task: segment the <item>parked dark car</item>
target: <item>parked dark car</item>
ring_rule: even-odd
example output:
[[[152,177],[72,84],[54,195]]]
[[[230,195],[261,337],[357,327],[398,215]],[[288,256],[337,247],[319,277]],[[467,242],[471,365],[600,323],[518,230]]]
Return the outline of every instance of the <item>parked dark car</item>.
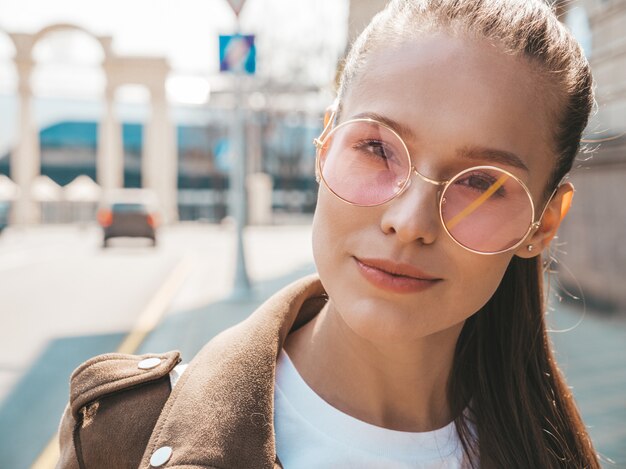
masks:
[[[137,237],[150,239],[152,245],[156,246],[156,233],[159,221],[156,198],[152,192],[139,189],[127,189],[113,193],[101,207],[98,212],[98,221],[103,229],[103,247],[108,247],[110,238],[129,237]]]

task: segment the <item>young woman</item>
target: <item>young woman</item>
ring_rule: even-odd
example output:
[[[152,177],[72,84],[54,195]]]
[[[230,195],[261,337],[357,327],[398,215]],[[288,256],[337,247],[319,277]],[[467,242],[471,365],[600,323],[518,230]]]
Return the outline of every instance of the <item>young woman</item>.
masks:
[[[392,0],[359,37],[345,61],[336,103],[327,116],[325,129],[317,141],[320,188],[313,226],[314,256],[319,275],[303,279],[279,292],[242,323],[211,340],[183,372],[177,352],[139,357],[107,355],[90,360],[73,373],[71,401],[61,425],[61,467],[291,468],[598,468],[598,459],[568,389],[554,361],[545,326],[541,260],[569,207],[574,188],[566,181],[593,103],[591,72],[580,47],[541,0]]]

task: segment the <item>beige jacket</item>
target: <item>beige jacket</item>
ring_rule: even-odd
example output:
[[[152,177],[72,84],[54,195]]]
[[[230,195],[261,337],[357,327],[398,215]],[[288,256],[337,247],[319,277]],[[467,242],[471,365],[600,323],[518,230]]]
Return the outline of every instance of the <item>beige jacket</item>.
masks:
[[[274,377],[277,358],[288,333],[304,324],[317,314],[327,299],[319,279],[314,275],[293,283],[269,299],[243,322],[223,332],[207,343],[191,362],[172,391],[168,374],[181,360],[178,351],[138,356],[117,354],[108,354],[93,358],[76,369],[71,378],[70,400],[61,422],[60,431],[61,457],[57,468],[117,469],[158,467],[184,469],[217,468],[282,468],[276,455],[273,422]]]

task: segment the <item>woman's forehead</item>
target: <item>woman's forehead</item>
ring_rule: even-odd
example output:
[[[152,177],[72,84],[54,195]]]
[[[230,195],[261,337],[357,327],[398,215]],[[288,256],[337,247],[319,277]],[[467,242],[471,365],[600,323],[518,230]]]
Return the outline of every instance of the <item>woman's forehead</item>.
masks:
[[[384,49],[376,49],[367,57],[348,91],[348,96],[358,94],[361,99],[365,96],[371,98],[397,99],[405,102],[407,106],[415,102],[427,103],[433,101],[440,103],[454,101],[460,104],[477,104],[484,102],[492,107],[496,104],[511,105],[521,105],[526,103],[526,98],[531,95],[535,97],[543,91],[537,80],[538,74],[528,61],[506,54],[487,41],[483,40],[437,34],[430,36],[421,37]],[[543,103],[532,103],[535,110]]]

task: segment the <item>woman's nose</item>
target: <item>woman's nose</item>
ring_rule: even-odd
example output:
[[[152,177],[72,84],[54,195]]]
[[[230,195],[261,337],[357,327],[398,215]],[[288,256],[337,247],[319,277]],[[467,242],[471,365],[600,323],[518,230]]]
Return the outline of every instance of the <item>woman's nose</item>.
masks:
[[[440,227],[438,211],[438,187],[423,180],[414,174],[408,187],[399,195],[387,203],[381,221],[381,228],[385,234],[394,234],[404,243],[419,241],[423,244],[432,244],[438,235]]]

